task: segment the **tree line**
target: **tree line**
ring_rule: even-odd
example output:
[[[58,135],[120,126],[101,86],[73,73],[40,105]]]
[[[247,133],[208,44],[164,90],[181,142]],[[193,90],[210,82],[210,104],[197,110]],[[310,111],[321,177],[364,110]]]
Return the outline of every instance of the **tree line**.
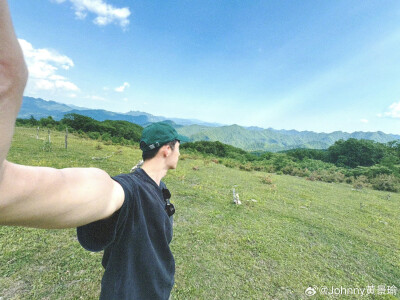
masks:
[[[379,164],[390,166],[395,165],[400,163],[400,140],[392,141],[385,144],[369,140],[359,140],[352,138],[345,140],[338,140],[326,150],[302,149],[297,149],[285,151],[285,153],[294,158],[300,160],[307,158],[320,160],[326,162],[332,163],[340,167],[346,167],[355,168],[359,166],[367,167]]]
[[[296,149],[275,153],[268,152],[260,153],[252,153],[218,142],[201,141],[183,144],[181,148],[193,153],[205,156],[211,156],[219,158],[215,162],[221,163],[229,167],[235,167],[249,171],[253,170],[304,177],[312,181],[316,180],[328,182],[343,182],[353,184],[356,188],[369,187],[380,190],[400,192],[400,141],[393,141],[385,144],[367,140],[359,140],[352,138],[347,140],[338,140],[326,150],[306,149]]]
[[[292,161],[302,161],[306,159],[320,160],[324,162],[331,163],[339,167],[355,168],[360,166],[365,167],[369,167],[374,165],[381,164],[389,167],[400,163],[400,141],[393,141],[385,144],[369,140],[359,140],[351,138],[347,140],[338,140],[326,150],[310,149],[296,149],[279,152],[287,155]],[[182,145],[182,148],[194,150],[203,153],[210,154],[221,157],[238,159],[242,161],[259,161],[271,159],[273,154],[269,152],[261,153],[255,153],[247,152],[241,149],[219,142],[199,141]]]
[[[359,140],[351,138],[347,140],[339,140],[327,149],[323,150],[311,149],[295,149],[277,153],[267,152],[248,152],[239,148],[219,142],[203,141],[184,143],[181,147],[187,154],[199,155],[230,167],[238,168],[249,171],[253,170],[304,177],[310,180],[317,180],[329,182],[344,182],[352,184],[356,187],[370,187],[381,190],[400,192],[400,140],[385,143],[381,143],[369,140]],[[126,121],[115,121],[111,120],[99,121],[92,118],[74,113],[67,114],[59,121],[54,120],[51,116],[37,120],[32,116],[28,119],[17,119],[16,125],[34,127],[38,126],[60,130],[67,128],[71,132],[76,132],[82,136],[110,143],[115,143],[129,145],[137,144],[140,140],[143,128],[136,124]]]
[[[65,114],[61,121],[56,121],[50,116],[37,120],[32,116],[28,119],[22,119],[18,118],[16,121],[16,126],[43,127],[50,128],[61,131],[67,128],[71,132],[75,132],[83,136],[98,140],[121,144],[137,144],[140,140],[143,128],[136,124],[126,121],[118,121],[114,120],[98,121],[92,118],[75,113]]]

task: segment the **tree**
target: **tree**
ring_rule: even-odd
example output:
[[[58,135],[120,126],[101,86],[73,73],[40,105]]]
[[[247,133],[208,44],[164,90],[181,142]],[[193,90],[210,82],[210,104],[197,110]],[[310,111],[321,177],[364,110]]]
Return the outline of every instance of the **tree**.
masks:
[[[48,116],[47,118],[42,118],[39,120],[39,124],[41,127],[45,127],[52,128],[59,123],[53,119],[52,116]]]
[[[343,140],[336,141],[335,144],[328,148],[328,160],[338,166],[345,166],[349,167],[354,168],[358,166],[371,166],[379,163],[384,157],[386,152],[385,145],[380,143],[368,140],[359,140],[352,138],[345,141]]]
[[[34,117],[32,114],[28,120],[28,124],[32,126],[37,126],[39,123]]]

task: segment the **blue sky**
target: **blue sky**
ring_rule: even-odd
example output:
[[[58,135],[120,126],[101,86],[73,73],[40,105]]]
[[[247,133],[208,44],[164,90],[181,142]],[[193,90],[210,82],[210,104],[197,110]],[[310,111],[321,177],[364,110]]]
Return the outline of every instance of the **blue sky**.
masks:
[[[381,131],[400,135],[400,1],[259,1],[211,0],[194,1],[142,0],[138,1],[102,0],[10,0],[9,4],[17,34],[27,60],[30,76],[25,95],[81,106],[121,112],[136,110],[169,117],[195,118],[210,122],[280,129],[310,130],[318,132],[347,131]]]

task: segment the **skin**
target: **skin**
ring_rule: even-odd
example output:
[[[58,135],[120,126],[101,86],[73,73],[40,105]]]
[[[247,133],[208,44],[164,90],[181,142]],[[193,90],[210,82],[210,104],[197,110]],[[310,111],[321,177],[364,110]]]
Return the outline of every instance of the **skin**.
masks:
[[[175,147],[173,151],[170,146],[166,145],[160,148],[160,149],[154,158],[147,160],[143,163],[142,169],[159,185],[162,178],[166,175],[168,170],[172,169],[176,169],[180,154],[179,148],[180,144],[178,141],[175,145]]]
[[[10,16],[7,1],[0,0],[0,225],[24,226],[42,228],[63,228],[76,227],[109,217],[122,206],[125,196],[122,187],[109,176],[105,171],[95,168],[74,168],[58,169],[43,167],[34,167],[15,164],[6,160],[14,130],[15,121],[22,102],[22,98],[28,75],[27,68],[18,42],[15,35]],[[175,168],[179,157],[179,145],[173,151],[168,145],[161,147],[155,158],[145,162],[143,168],[158,185],[169,169]]]

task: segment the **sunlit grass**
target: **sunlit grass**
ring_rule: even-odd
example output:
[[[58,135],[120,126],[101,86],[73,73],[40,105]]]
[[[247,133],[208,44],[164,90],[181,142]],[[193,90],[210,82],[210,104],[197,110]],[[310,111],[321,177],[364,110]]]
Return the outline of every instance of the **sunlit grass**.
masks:
[[[174,237],[171,247],[176,260],[176,273],[173,293],[174,299],[308,299],[304,292],[308,286],[360,287],[384,285],[400,287],[400,194],[375,191],[367,189],[355,190],[349,185],[307,181],[303,178],[271,174],[270,181],[265,180],[266,173],[243,171],[226,167],[207,159],[196,159],[183,153],[177,169],[169,172],[165,180],[172,193],[172,198],[177,210],[174,220]],[[101,253],[93,254],[82,249],[76,240],[74,229],[64,230],[41,230],[3,226],[0,230],[0,297],[11,299],[96,299],[99,295],[102,272]],[[8,159],[16,163],[58,167],[99,167],[114,175],[128,171],[140,158],[140,151],[136,148],[102,144],[96,141],[77,138],[70,135],[69,150],[64,150],[64,136],[60,133],[52,133],[52,152],[43,151],[44,140],[36,140],[36,130],[17,128],[11,151]],[[232,187],[239,194],[242,205],[236,206],[232,204]],[[317,294],[310,299],[323,299]]]

